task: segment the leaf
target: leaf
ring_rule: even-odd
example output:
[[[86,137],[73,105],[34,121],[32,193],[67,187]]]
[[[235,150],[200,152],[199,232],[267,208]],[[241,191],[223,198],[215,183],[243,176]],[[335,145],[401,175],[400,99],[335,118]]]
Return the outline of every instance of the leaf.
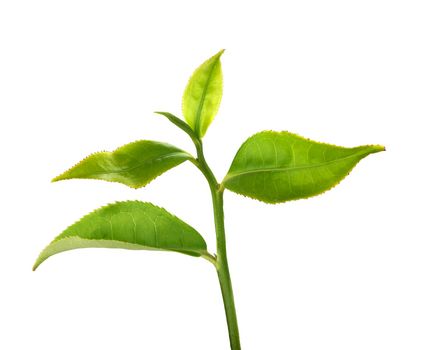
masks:
[[[138,201],[126,201],[107,205],[96,210],[85,216],[69,227],[53,240],[41,253],[35,263],[33,269],[34,270],[46,259],[61,252],[81,248],[119,248],[137,250],[161,250],[178,252],[197,257],[209,255],[205,241],[197,231],[187,224],[167,211],[152,204]]]
[[[187,124],[182,120],[172,114],[168,112],[153,112],[155,113],[164,116],[171,122],[178,127],[187,133],[190,137],[194,143],[199,142],[194,132],[190,127],[188,124]]]
[[[372,153],[383,151],[384,146],[371,145],[347,148],[312,141],[288,132],[263,131],[252,136],[240,147],[222,184],[226,188],[234,192],[268,203],[277,203],[314,196],[323,193],[338,184],[352,169],[361,159]]]
[[[152,141],[143,140],[127,144],[119,148],[112,152],[100,152],[92,154],[67,171],[52,180],[52,182],[69,179],[95,179],[121,183],[133,188],[138,188],[143,187],[159,175],[193,157],[188,153],[169,144]]]
[[[189,125],[200,139],[204,136],[208,128],[218,111],[222,96],[222,91],[223,79],[220,58],[224,51],[222,50],[210,58],[197,68],[192,75],[184,92],[183,99],[182,108],[185,119]]]

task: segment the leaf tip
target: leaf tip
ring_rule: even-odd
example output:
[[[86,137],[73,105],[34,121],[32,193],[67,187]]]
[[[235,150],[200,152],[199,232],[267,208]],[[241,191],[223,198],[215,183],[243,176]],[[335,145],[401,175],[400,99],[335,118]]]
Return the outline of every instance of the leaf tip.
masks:
[[[61,175],[60,175],[58,176],[57,176],[51,179],[51,183],[57,182],[61,180]]]
[[[32,270],[33,272],[36,271],[39,266],[41,262],[40,262],[38,258],[32,267]]]
[[[32,267],[32,270],[33,272],[37,270],[42,263],[47,259],[47,256],[43,253],[45,253],[47,246],[39,255],[34,263]]]
[[[58,175],[52,179],[51,178],[51,183],[52,183],[64,180],[70,179],[69,174],[68,175],[69,171],[69,170],[63,173],[59,175]]]
[[[222,49],[213,56],[212,55],[212,59],[211,57],[210,60],[219,61],[221,57],[225,51],[225,49]]]
[[[382,145],[374,145],[370,146],[370,147],[372,151],[371,153],[377,153],[379,152],[386,151],[386,147]]]

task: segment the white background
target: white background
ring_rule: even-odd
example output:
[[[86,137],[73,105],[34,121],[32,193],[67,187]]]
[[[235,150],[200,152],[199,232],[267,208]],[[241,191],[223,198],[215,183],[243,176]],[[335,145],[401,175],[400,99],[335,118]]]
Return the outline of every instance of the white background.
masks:
[[[388,151],[368,157],[336,188],[320,197],[271,206],[226,192],[225,204],[228,247],[243,349],[336,350],[431,349],[430,133],[431,53],[431,14],[429,1],[95,1],[14,1],[0,2],[0,140],[1,144],[0,317],[0,348],[7,350],[30,349],[128,349],[228,349],[228,338],[216,273],[207,261],[176,254],[118,250],[78,250],[58,255],[45,262],[36,273],[30,269],[40,250],[63,229],[89,211],[115,200],[140,199],[161,205],[201,231],[213,252],[214,242],[210,196],[204,180],[190,163],[174,168],[143,189],[133,190],[119,184],[80,180],[51,184],[49,180],[95,150],[110,150],[139,138],[168,141],[193,152],[187,136],[151,111],[164,110],[179,114],[183,89],[194,68],[221,48],[227,49],[222,59],[226,87],[220,111],[204,139],[208,161],[219,178],[224,176],[237,149],[248,136],[263,129],[288,130],[316,140],[347,146],[374,143],[384,144]]]

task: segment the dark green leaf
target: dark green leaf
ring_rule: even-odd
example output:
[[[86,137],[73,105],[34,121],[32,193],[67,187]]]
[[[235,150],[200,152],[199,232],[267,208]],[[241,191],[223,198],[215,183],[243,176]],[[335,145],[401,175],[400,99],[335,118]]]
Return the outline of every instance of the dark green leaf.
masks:
[[[372,153],[383,151],[384,147],[376,145],[371,145],[347,148],[312,141],[288,132],[263,131],[250,137],[240,148],[235,157],[227,175],[223,181],[223,186],[234,192],[269,203],[278,203],[313,196],[330,189],[339,183],[361,159]]]
[[[220,58],[224,51],[224,49],[210,58],[195,70],[188,83],[184,92],[182,108],[185,119],[200,139],[204,136],[208,128],[218,111],[222,96],[223,81]]]
[[[152,204],[136,201],[128,201],[126,202],[119,202],[102,207],[85,216],[77,222],[69,227],[57,237],[42,251],[34,265],[33,271],[44,261],[51,256],[61,252],[81,248],[93,248],[97,247],[108,248],[119,248],[137,250],[160,250],[180,252],[188,255],[209,257],[205,241],[197,231],[187,224],[167,211]]]
[[[159,175],[193,157],[188,153],[169,144],[152,141],[143,140],[134,142],[123,146],[112,152],[99,152],[89,156],[67,171],[52,180],[55,181],[70,179],[96,179],[121,183],[133,188],[138,188],[143,187]]]

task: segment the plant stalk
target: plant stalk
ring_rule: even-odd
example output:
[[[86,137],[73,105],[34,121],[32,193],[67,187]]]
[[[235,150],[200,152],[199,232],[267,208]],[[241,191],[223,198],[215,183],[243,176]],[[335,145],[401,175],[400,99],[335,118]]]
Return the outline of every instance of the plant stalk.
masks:
[[[230,344],[231,350],[239,350],[241,349],[238,325],[236,312],[232,285],[230,277],[226,247],[226,242],[224,222],[223,195],[223,190],[206,162],[203,152],[202,142],[195,142],[197,153],[197,165],[207,179],[211,192],[212,198],[214,219],[216,235],[217,248],[216,265],[225,311],[229,334]]]
[[[238,325],[236,312],[232,285],[231,281],[226,250],[226,244],[224,223],[223,200],[223,191],[216,190],[213,195],[213,202],[215,223],[217,239],[217,269],[225,310],[229,333],[230,343],[232,350],[241,350]]]

